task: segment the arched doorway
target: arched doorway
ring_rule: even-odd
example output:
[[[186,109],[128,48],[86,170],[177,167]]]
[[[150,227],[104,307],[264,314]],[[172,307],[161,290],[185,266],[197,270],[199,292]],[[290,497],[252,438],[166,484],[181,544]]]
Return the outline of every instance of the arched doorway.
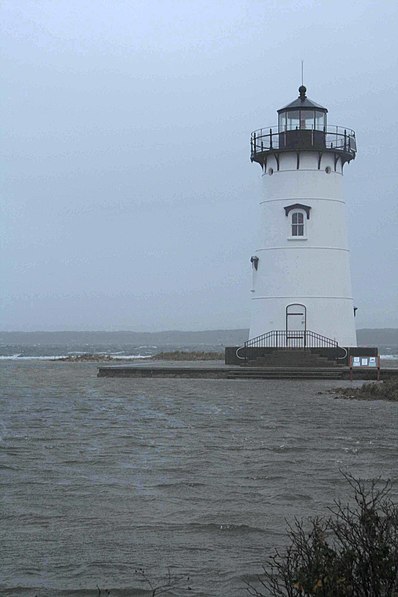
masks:
[[[304,348],[306,347],[307,313],[306,306],[302,304],[294,303],[286,306],[286,343],[288,347],[295,348]]]

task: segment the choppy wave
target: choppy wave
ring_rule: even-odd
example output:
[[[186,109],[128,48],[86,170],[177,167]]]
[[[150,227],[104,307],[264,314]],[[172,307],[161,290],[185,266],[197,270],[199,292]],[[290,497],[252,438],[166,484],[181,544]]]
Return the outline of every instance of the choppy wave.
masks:
[[[0,588],[0,596],[3,597],[94,597],[100,595],[105,597],[109,594],[113,597],[143,597],[152,595],[153,591],[147,588],[134,586],[113,589],[113,586],[103,585],[100,587],[94,583],[91,588],[84,588],[77,586],[75,588],[61,589],[53,588],[49,590],[40,586],[32,587],[16,586],[4,589]],[[172,595],[174,593],[168,593]]]
[[[29,355],[29,356],[17,354],[13,355],[0,355],[0,360],[11,361],[49,361],[62,360],[66,359],[72,355],[69,352],[68,354],[58,355],[51,355],[37,356]],[[151,358],[151,355],[113,355],[111,352],[109,355],[105,353],[95,353],[95,356],[101,357],[102,356],[109,356],[116,360],[139,360]],[[74,353],[78,356],[86,354],[93,354],[91,353]]]
[[[0,355],[0,360],[11,361],[35,360],[58,360],[64,358],[68,355],[56,355],[58,356],[50,355],[44,355],[40,356],[28,355],[29,356],[19,354],[16,354],[12,355]]]

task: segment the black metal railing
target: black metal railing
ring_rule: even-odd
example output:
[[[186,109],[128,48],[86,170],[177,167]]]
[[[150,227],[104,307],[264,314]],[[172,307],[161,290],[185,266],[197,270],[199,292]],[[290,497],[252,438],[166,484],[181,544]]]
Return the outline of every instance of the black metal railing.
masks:
[[[288,348],[314,348],[337,347],[338,343],[337,341],[312,331],[308,330],[273,330],[248,340],[244,343],[244,347],[265,347]]]
[[[265,152],[274,151],[287,150],[310,149],[319,150],[323,149],[340,152],[346,154],[346,159],[351,159],[355,158],[357,149],[355,133],[353,130],[337,126],[328,126],[321,130],[313,129],[288,129],[280,131],[278,127],[273,127],[256,130],[251,135],[251,157],[252,161]]]
[[[347,349],[339,345],[337,341],[312,331],[308,330],[292,330],[288,331],[284,330],[273,330],[250,339],[237,349],[236,354],[237,358],[246,363],[250,360],[256,359],[259,355],[263,356],[261,349],[264,348],[267,353],[278,349],[307,350],[329,355],[332,354],[336,361],[341,361],[347,359]]]

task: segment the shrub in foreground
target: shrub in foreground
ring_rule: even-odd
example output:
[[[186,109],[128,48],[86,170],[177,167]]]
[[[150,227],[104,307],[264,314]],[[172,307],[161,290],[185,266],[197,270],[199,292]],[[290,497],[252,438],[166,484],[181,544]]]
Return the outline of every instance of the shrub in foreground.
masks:
[[[277,550],[269,559],[263,573],[257,577],[257,583],[246,582],[248,594],[258,597],[307,597],[311,596],[326,597],[398,597],[398,507],[390,500],[391,483],[387,482],[373,481],[368,484],[349,475],[345,475],[353,493],[353,504],[344,506],[340,501],[336,501],[327,518],[311,518],[308,530],[302,521],[296,520],[294,524],[288,528],[289,546],[283,551]]]

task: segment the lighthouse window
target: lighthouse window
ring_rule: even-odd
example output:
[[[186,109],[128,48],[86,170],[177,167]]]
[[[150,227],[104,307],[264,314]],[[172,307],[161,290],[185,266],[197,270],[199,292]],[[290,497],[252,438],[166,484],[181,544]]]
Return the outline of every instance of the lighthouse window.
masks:
[[[294,130],[299,128],[300,126],[300,122],[299,111],[292,111],[287,113],[287,130]]]
[[[305,111],[303,109],[300,113],[300,128],[303,129],[313,129],[314,127],[314,112],[312,111]]]
[[[315,129],[318,130],[323,130],[326,126],[326,114],[322,112],[316,110],[315,115]]]
[[[292,221],[291,219],[292,225],[291,223],[292,229],[292,237],[300,237],[304,236],[304,214],[301,212],[292,212]]]

